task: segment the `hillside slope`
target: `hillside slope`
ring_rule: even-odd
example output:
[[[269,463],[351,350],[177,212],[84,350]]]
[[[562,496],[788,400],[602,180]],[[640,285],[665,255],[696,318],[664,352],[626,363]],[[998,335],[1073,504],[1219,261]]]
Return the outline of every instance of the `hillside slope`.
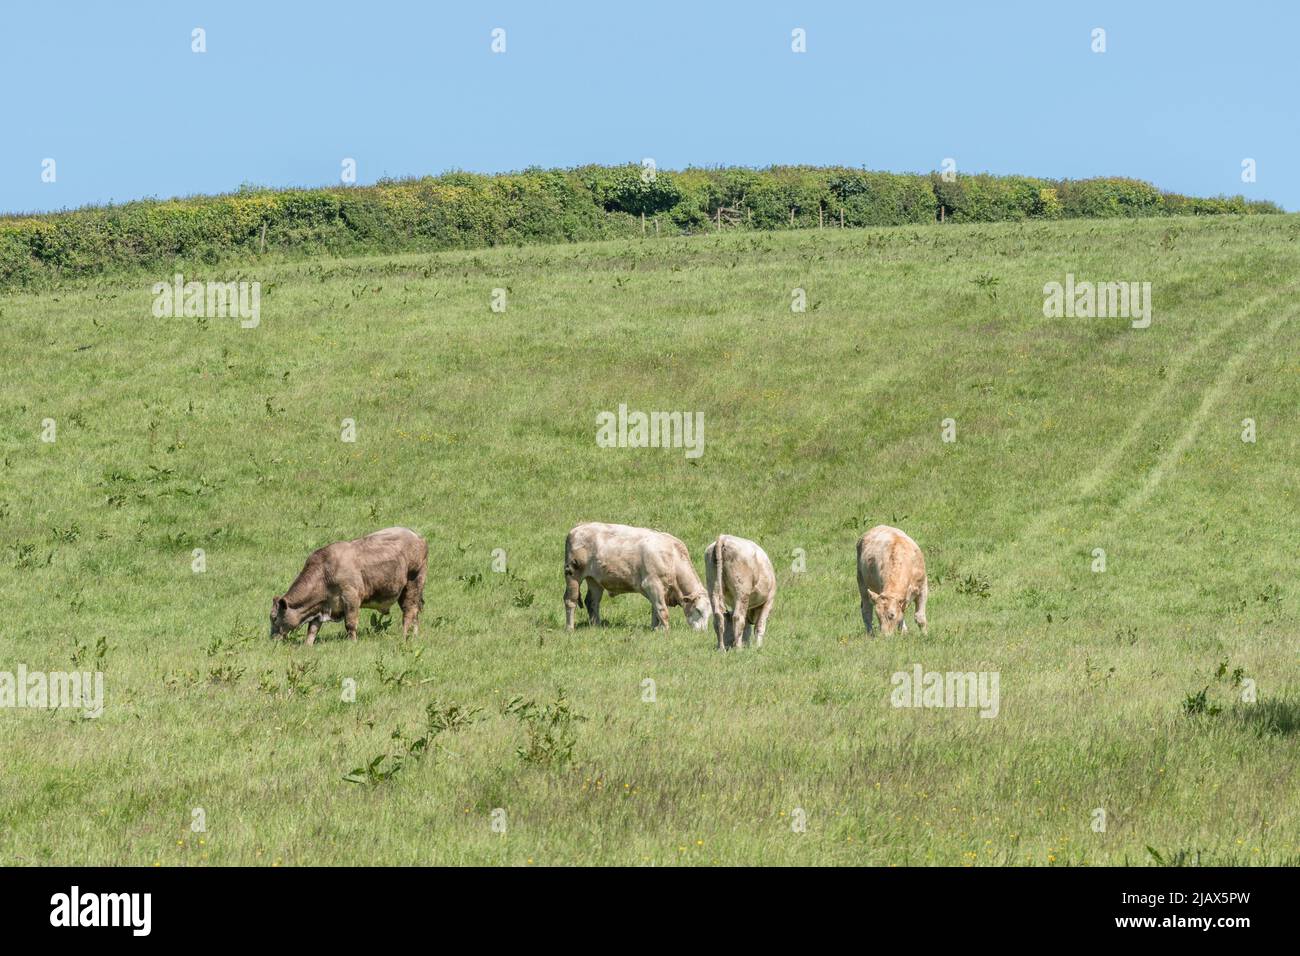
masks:
[[[0,602],[7,611],[0,670],[92,668],[103,637],[104,716],[1,708],[9,772],[0,776],[0,863],[1015,863],[1151,863],[1160,858],[1227,864],[1300,863],[1297,508],[1300,218],[1280,216],[799,231],[284,263],[186,278],[261,281],[260,321],[153,317],[151,280],[104,278],[62,290],[0,297],[7,344],[0,394]],[[563,537],[583,519],[651,525],[682,537],[703,574],[703,547],[721,530],[759,540],[776,563],[780,590],[763,650],[721,655],[674,610],[669,633],[651,633],[647,602],[631,594],[605,603],[608,628],[562,631]],[[428,535],[431,554],[421,637],[409,643],[370,614],[355,646],[330,624],[315,648],[267,640],[267,610],[315,546],[398,523]],[[903,527],[925,549],[931,580],[929,636],[864,637],[853,577],[855,537],[881,521]],[[1152,324],[1136,330],[1128,318],[1044,318],[1043,286],[1075,280],[1151,282]],[[597,447],[596,415],[627,408],[703,414],[704,451]],[[999,711],[891,707],[893,674],[923,670],[997,673]],[[343,776],[422,737],[430,704],[445,724],[452,704],[482,710],[383,781],[350,783]],[[550,704],[561,687],[582,721],[557,720],[558,748],[528,737],[528,721],[502,710],[513,696]],[[1237,667],[1258,689],[1252,704],[1231,681]]]

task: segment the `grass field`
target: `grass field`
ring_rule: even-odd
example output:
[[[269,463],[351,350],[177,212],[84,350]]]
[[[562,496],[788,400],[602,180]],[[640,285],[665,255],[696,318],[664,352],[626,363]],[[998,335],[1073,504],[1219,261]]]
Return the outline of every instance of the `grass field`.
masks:
[[[0,394],[0,669],[103,669],[105,713],[2,709],[6,773],[0,776],[0,864],[900,864],[1300,864],[1300,690],[1297,609],[1300,218],[1285,216],[807,231],[212,267],[185,278],[262,281],[261,324],[152,316],[154,274],[105,278],[51,292],[0,297],[6,340]],[[648,603],[634,594],[604,603],[608,627],[563,632],[563,538],[584,519],[654,526],[684,539],[702,576],[704,546],[721,530],[758,540],[777,564],[779,592],[763,649],[721,654],[674,609],[669,633],[650,631]],[[427,535],[431,552],[420,638],[407,642],[367,611],[355,645],[329,624],[315,648],[267,639],[269,600],[288,586],[313,548],[398,523]],[[864,636],[854,577],[854,540],[880,522],[901,526],[925,549],[931,581],[929,635]],[[1151,281],[1154,321],[1043,317],[1043,284],[1077,279]],[[596,415],[619,408],[702,412],[706,450],[597,448]],[[1000,711],[891,707],[891,675],[919,664],[927,671],[997,672]],[[527,760],[529,722],[503,710],[514,696],[550,705],[560,687],[583,720],[543,727]],[[343,777],[383,755],[411,752],[397,773],[390,755],[361,783]],[[1258,688],[1252,704],[1232,682],[1236,667]],[[791,312],[793,289],[806,289],[807,312]],[[491,311],[494,287],[507,289],[505,312]]]

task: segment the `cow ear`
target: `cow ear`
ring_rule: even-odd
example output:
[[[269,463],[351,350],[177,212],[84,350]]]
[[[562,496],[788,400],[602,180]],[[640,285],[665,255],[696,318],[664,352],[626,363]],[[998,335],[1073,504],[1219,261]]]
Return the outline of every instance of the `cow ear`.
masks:
[[[867,592],[870,599],[873,603],[879,603],[881,596],[880,594],[868,588]]]
[[[276,613],[283,614],[287,609],[287,602],[283,595],[273,599],[273,607]]]

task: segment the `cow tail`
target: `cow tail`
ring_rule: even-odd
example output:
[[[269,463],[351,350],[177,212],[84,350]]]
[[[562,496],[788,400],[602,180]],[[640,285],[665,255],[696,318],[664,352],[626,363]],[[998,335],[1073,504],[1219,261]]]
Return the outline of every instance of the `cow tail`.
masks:
[[[566,580],[570,577],[574,576],[576,570],[574,566],[572,552],[572,535],[566,536],[565,546],[564,569]],[[582,582],[580,579],[580,586],[578,598],[579,605],[585,607],[585,603],[582,592]]]
[[[723,537],[720,533],[714,544],[715,560],[715,576],[710,597],[716,612],[725,614],[725,601],[723,577],[724,571],[724,550]]]

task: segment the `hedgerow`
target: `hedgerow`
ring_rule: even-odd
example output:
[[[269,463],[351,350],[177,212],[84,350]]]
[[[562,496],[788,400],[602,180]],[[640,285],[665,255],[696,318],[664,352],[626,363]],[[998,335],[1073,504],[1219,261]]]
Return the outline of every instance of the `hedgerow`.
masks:
[[[689,233],[721,228],[780,229],[826,226],[864,227],[945,221],[972,222],[1060,218],[1278,213],[1276,204],[1235,197],[1198,198],[1163,192],[1148,183],[1122,177],[1056,181],[1022,176],[898,174],[840,167],[691,168],[681,171],[649,170],[630,165],[556,170],[533,169],[493,176],[454,172],[435,177],[382,181],[372,186],[274,190],[246,187],[229,195],[141,201],[47,214],[0,217],[0,289],[129,267],[162,267],[268,253],[426,250],[577,241],[636,235],[643,231]]]

